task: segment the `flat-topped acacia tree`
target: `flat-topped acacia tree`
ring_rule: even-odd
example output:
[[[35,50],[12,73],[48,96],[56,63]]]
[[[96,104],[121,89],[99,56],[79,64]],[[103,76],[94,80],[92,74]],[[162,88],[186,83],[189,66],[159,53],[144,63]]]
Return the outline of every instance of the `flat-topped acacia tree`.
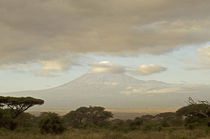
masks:
[[[12,118],[15,118],[22,113],[31,107],[35,105],[40,105],[44,104],[44,101],[42,99],[38,99],[30,97],[8,97],[0,96],[0,109],[6,109],[11,111],[12,113]]]
[[[199,102],[194,101],[190,96],[188,99],[188,105],[181,108],[176,111],[177,115],[182,116],[193,117],[206,118],[210,118],[210,105],[208,101],[197,101]]]

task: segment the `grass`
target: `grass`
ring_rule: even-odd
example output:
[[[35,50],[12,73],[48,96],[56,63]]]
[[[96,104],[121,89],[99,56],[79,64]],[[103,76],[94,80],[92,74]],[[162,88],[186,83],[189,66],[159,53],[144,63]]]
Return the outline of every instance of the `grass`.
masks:
[[[49,135],[51,134],[44,135],[40,134],[38,130],[37,129],[31,130],[21,130],[11,131],[3,129],[0,129],[0,139],[208,139],[210,138],[210,134],[208,130],[194,129],[196,130],[176,129],[164,129],[164,130],[160,132],[156,131],[150,131],[144,132],[140,130],[133,131],[125,133],[125,132],[114,131],[103,129],[75,129],[69,129],[64,133],[60,135]]]

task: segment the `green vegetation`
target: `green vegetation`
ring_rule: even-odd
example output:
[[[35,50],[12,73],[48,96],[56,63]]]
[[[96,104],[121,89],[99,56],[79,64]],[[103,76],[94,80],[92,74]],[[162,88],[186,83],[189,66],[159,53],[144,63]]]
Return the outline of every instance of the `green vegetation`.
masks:
[[[40,99],[36,99],[31,97],[19,97],[21,98],[15,97],[6,97],[0,96],[0,106],[1,110],[9,110],[11,113],[12,118],[15,118],[22,113],[31,107],[35,105],[40,105],[44,104],[44,101]]]
[[[40,134],[39,130],[23,131],[15,131],[3,130],[4,129],[0,130],[0,138],[3,139],[209,139],[210,137],[209,133],[206,131],[202,129],[196,129],[192,131],[193,130],[179,129],[174,130],[168,129],[163,129],[161,132],[157,131],[149,131],[145,132],[140,130],[136,130],[129,132],[111,131],[113,130],[107,129],[69,129],[65,132],[64,133],[59,135],[49,134]]]
[[[204,139],[210,138],[210,124],[209,120],[210,112],[210,104],[206,101],[200,101],[196,102],[189,98],[188,105],[179,109],[175,112],[170,112],[160,113],[156,115],[144,115],[140,117],[130,120],[113,119],[113,116],[111,112],[105,111],[105,108],[97,106],[93,107],[81,107],[75,110],[70,112],[63,116],[59,116],[54,113],[49,113],[45,112],[40,115],[36,117],[30,114],[23,111],[14,120],[12,117],[16,109],[19,109],[13,107],[9,108],[8,103],[4,103],[1,101],[2,106],[0,110],[0,123],[1,127],[0,132],[0,138],[7,139],[19,138],[44,139],[70,139],[68,138],[77,139],[157,139],[195,139],[200,138]],[[35,101],[31,104],[44,104],[39,100],[35,103],[36,98],[30,99]],[[29,103],[29,99],[27,99],[27,106]],[[21,99],[22,104],[24,99],[22,97]],[[13,103],[14,106],[18,103]],[[18,101],[18,98],[15,99]],[[7,104],[7,107],[4,106]]]
[[[21,98],[15,97],[6,97],[0,96],[0,127],[9,128],[7,129],[14,130],[16,128],[20,119],[18,121],[18,115],[19,117],[22,113],[22,116],[27,114],[23,114],[26,110],[35,105],[41,105],[45,102],[44,101],[40,99],[36,99],[31,97],[19,97]]]
[[[64,132],[65,128],[63,124],[62,120],[57,114],[53,113],[44,113],[41,117],[41,119],[39,123],[40,130],[42,134],[48,134],[46,133],[56,134],[60,134]]]
[[[108,123],[108,119],[113,117],[111,116],[113,116],[111,112],[109,112],[105,111],[105,108],[101,107],[93,107],[89,106],[91,107],[81,107],[74,111],[72,111],[65,115],[64,118],[65,121],[68,125],[69,126],[76,128],[84,128],[93,126],[102,127],[107,125]]]

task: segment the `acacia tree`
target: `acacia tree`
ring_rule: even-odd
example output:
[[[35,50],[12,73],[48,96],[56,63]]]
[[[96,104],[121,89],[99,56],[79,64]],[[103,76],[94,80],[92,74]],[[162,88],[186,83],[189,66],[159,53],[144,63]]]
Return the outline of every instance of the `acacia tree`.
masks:
[[[185,126],[186,126],[190,129],[192,129],[199,125],[206,125],[210,126],[210,103],[209,105],[208,101],[195,101],[190,97],[188,100],[188,105],[177,110],[176,113],[179,116],[185,116],[184,123],[185,121]]]
[[[177,115],[191,117],[189,116],[193,116],[201,118],[209,118],[210,116],[210,105],[208,101],[196,101],[198,102],[194,101],[190,96],[188,99],[188,105],[179,109],[176,111]]]
[[[105,108],[96,106],[95,107],[89,106],[91,107],[81,107],[74,111],[72,111],[65,115],[64,118],[71,126],[76,127],[85,127],[89,125],[104,126],[109,118],[113,118],[111,117],[113,116],[111,112],[105,111]]]
[[[40,105],[44,104],[44,101],[42,99],[38,99],[30,97],[6,97],[0,96],[0,109],[7,110],[8,110],[12,113],[11,116],[13,118],[15,118],[25,111],[31,107],[35,105]]]

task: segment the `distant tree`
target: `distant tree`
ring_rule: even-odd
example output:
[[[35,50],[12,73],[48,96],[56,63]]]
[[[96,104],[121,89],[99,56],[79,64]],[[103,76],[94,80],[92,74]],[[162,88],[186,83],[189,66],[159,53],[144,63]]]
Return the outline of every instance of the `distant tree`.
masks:
[[[163,113],[157,114],[155,117],[156,120],[160,122],[161,126],[165,127],[170,126],[179,126],[183,125],[183,121],[181,116],[176,116],[178,115],[174,112],[165,112]]]
[[[40,130],[42,134],[48,133],[53,134],[60,134],[64,132],[65,130],[65,129],[62,119],[55,113],[45,113],[41,118],[40,122],[39,123]]]
[[[149,114],[145,115],[142,115],[141,118],[145,121],[149,120],[149,121],[153,119],[155,117],[152,115],[147,115]]]
[[[146,114],[148,115],[142,115],[140,118],[143,120],[143,124],[148,123],[154,123],[154,118],[156,118],[152,115]]]
[[[69,124],[70,125],[74,127],[84,127],[92,125],[99,126],[104,126],[107,122],[108,119],[113,117],[112,113],[107,111],[105,111],[105,108],[96,106],[95,107],[89,106],[91,107],[81,107],[74,111],[72,111],[65,115],[64,118]]]
[[[111,123],[112,128],[115,129],[119,127],[120,127],[124,126],[125,122],[124,120],[118,119],[114,119],[110,121]]]
[[[210,106],[208,102],[209,101],[201,101],[195,102],[190,96],[188,100],[188,105],[179,109],[176,111],[177,115],[184,116],[188,116],[186,117],[193,116],[194,116],[202,118],[206,118],[210,117]]]
[[[24,112],[20,114],[16,119],[17,123],[19,127],[30,127],[37,126],[38,122],[37,117],[29,113]]]
[[[132,121],[129,126],[131,126],[129,127],[133,130],[138,129],[143,125],[143,119],[138,117],[137,117],[133,120]]]
[[[176,113],[179,116],[185,116],[185,125],[190,128],[188,129],[194,129],[191,127],[194,127],[196,125],[203,124],[210,125],[210,103],[209,105],[208,101],[196,101],[198,102],[194,101],[191,97],[188,100],[188,105],[177,110]]]
[[[11,111],[7,109],[6,110],[0,109],[0,128],[3,127],[8,129],[13,130],[17,127],[17,121],[11,117]]]
[[[20,121],[18,121],[17,117],[22,114],[29,108],[35,105],[40,105],[44,103],[44,101],[40,99],[36,99],[31,97],[6,97],[0,96],[0,127],[8,128],[9,129],[14,130],[17,126],[18,123],[20,123]]]
[[[0,96],[0,109],[6,109],[11,111],[12,113],[12,118],[15,118],[22,113],[31,107],[35,105],[40,105],[44,104],[44,101],[43,100],[30,97],[6,97]]]
[[[174,112],[163,112],[165,113],[160,113],[155,116],[156,117],[164,119],[172,119],[176,117],[176,113]]]

